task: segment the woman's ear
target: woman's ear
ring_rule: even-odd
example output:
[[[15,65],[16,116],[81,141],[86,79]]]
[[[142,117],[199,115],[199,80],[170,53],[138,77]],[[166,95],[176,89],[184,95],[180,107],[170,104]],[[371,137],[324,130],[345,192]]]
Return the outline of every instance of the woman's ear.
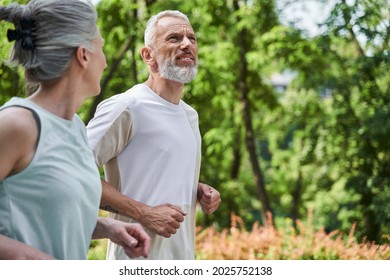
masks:
[[[77,48],[76,53],[76,59],[79,64],[82,68],[86,68],[89,61],[89,56],[88,52],[86,48],[82,46],[81,46]]]

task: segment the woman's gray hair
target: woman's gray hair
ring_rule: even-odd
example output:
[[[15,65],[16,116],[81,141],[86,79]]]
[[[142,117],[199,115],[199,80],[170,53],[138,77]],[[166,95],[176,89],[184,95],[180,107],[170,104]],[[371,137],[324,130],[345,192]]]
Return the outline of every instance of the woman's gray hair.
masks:
[[[93,40],[99,36],[99,31],[97,25],[97,13],[93,4],[88,0],[32,0],[26,5],[21,5],[14,3],[8,6],[0,6],[0,20],[4,20],[14,24],[16,31],[21,28],[21,22],[27,20],[33,23],[31,31],[31,36],[34,45],[33,49],[27,49],[22,46],[22,40],[16,40],[11,53],[11,61],[24,67],[27,81],[33,83],[37,83],[56,79],[62,76],[68,69],[78,47],[83,46],[92,51],[93,51]]]
[[[145,31],[144,36],[144,42],[145,46],[152,47],[154,47],[156,34],[156,27],[159,20],[164,17],[174,17],[183,19],[189,23],[190,25],[190,22],[187,16],[181,12],[180,11],[172,10],[166,10],[154,15],[148,20]]]

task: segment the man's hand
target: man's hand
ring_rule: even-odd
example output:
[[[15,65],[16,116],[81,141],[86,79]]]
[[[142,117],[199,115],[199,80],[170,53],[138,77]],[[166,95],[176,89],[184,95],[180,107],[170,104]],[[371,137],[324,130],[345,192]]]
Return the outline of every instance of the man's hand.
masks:
[[[207,213],[205,214],[210,214],[216,211],[218,208],[221,201],[220,194],[217,190],[208,185],[203,183],[199,183],[198,186],[198,192],[197,194],[198,200],[202,208],[203,212]]]
[[[102,180],[103,191],[101,203],[101,207],[102,209],[128,217],[140,223],[151,232],[162,236],[168,238],[179,229],[180,223],[184,221],[184,217],[187,213],[178,207],[168,203],[152,207],[128,197],[120,192],[106,181]]]
[[[152,232],[167,238],[176,233],[180,226],[180,223],[184,221],[184,217],[187,213],[180,208],[171,204],[167,203],[153,207],[148,207],[143,209],[141,214],[142,220],[139,221],[142,225]]]

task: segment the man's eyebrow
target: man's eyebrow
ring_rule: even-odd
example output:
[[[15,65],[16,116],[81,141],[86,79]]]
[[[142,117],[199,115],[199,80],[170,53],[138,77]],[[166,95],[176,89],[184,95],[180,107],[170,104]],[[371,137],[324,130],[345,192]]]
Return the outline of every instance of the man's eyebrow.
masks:
[[[194,32],[191,32],[183,34],[182,32],[170,31],[166,33],[165,38],[167,38],[171,36],[184,36],[195,37],[196,39],[196,36]]]
[[[177,35],[182,35],[182,33],[181,32],[173,31],[172,32],[171,30],[167,32],[166,35],[166,36]]]

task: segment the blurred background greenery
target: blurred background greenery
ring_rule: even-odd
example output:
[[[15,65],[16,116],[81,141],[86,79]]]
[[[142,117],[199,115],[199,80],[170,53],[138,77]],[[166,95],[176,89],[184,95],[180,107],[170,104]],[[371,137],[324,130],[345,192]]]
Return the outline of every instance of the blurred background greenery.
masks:
[[[185,87],[184,100],[198,111],[203,139],[201,180],[217,188],[221,193],[223,202],[215,214],[208,216],[199,213],[197,224],[204,228],[211,226],[220,232],[231,225],[231,212],[241,218],[246,229],[250,230],[255,222],[265,225],[267,213],[272,213],[274,225],[281,227],[286,219],[291,219],[293,228],[298,229],[297,221],[305,219],[310,211],[314,217],[310,220],[316,230],[348,232],[356,223],[355,233],[357,240],[387,243],[390,232],[390,111],[389,71],[390,5],[388,0],[353,0],[315,1],[321,7],[327,7],[329,12],[315,35],[300,29],[298,23],[282,21],[281,14],[288,7],[305,1],[245,0],[203,0],[181,1],[139,0],[102,0],[97,5],[100,29],[105,40],[104,49],[108,65],[101,82],[103,92],[95,98],[87,100],[79,113],[86,124],[92,118],[98,103],[104,99],[124,91],[147,78],[148,73],[139,55],[146,21],[152,14],[165,9],[178,9],[188,15],[198,37],[200,66],[197,78]],[[0,27],[0,58],[0,105],[13,96],[26,96],[26,90],[22,71],[6,62],[12,44],[7,42],[6,31],[12,25],[1,22]],[[13,1],[0,0],[2,5]]]

